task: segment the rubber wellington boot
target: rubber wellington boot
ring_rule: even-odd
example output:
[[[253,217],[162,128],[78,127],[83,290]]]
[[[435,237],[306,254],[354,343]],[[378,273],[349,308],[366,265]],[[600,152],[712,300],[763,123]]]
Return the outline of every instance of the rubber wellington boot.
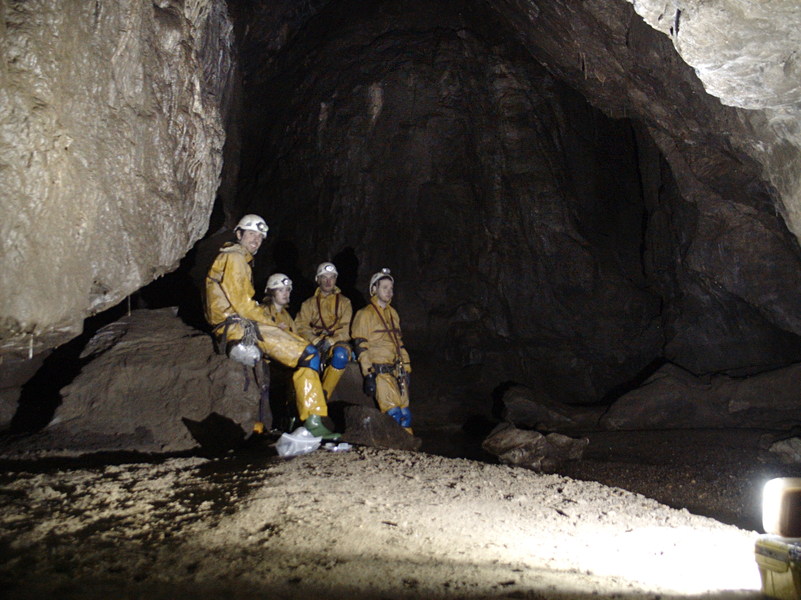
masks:
[[[341,434],[332,432],[325,427],[320,416],[312,414],[308,417],[304,423],[304,427],[313,435],[316,437],[320,437],[324,440],[338,440],[341,436]]]

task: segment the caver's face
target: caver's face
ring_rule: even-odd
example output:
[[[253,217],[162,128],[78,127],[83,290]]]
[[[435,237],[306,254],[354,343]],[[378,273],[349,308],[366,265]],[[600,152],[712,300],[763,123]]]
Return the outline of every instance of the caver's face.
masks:
[[[318,278],[318,284],[323,294],[330,294],[334,289],[336,285],[337,277],[336,275],[320,275]]]
[[[388,304],[392,300],[394,291],[394,285],[392,280],[388,279],[381,279],[376,286],[376,296],[380,302],[384,305]]]
[[[237,235],[240,244],[253,255],[255,255],[260,247],[265,237],[260,233],[250,230],[238,230]]]
[[[282,286],[284,287],[277,288],[272,291],[273,298],[273,302],[277,307],[282,308],[289,304],[292,287],[288,286]]]

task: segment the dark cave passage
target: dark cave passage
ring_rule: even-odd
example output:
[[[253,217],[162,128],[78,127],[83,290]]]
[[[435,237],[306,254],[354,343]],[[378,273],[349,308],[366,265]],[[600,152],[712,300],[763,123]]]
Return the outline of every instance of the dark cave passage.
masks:
[[[459,367],[480,365],[491,381],[519,380],[561,401],[583,404],[609,399],[635,385],[660,362],[672,361],[695,373],[755,373],[801,359],[801,342],[782,315],[741,293],[749,281],[736,290],[718,288],[719,275],[697,268],[691,255],[701,242],[710,209],[683,197],[667,163],[642,122],[611,118],[545,67],[512,29],[509,12],[472,1],[433,3],[411,1],[378,3],[330,2],[301,24],[279,51],[270,48],[270,11],[258,5],[231,3],[241,50],[243,111],[236,197],[224,210],[229,216],[251,211],[263,214],[273,228],[256,270],[260,281],[277,269],[301,282],[296,297],[311,290],[311,270],[320,261],[348,257],[355,304],[361,305],[368,275],[383,266],[391,267],[398,280],[396,300],[410,344],[452,360]],[[748,199],[772,243],[797,267],[800,252],[762,194],[754,189]],[[717,177],[720,192],[732,196],[734,183],[751,167],[733,162],[715,168],[736,168],[737,177]],[[723,261],[747,261],[747,240],[740,240]]]

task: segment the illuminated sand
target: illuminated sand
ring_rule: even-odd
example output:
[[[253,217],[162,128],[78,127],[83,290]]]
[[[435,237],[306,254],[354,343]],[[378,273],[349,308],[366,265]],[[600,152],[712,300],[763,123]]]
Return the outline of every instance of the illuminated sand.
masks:
[[[759,578],[753,551],[757,534],[665,506],[621,489],[513,468],[422,454],[359,448],[346,453],[319,452],[288,460],[255,456],[219,460],[173,459],[160,464],[137,464],[51,472],[4,474],[0,490],[3,560],[0,579],[13,598],[51,597],[72,598],[264,597],[277,598],[679,598],[684,597],[759,598]]]

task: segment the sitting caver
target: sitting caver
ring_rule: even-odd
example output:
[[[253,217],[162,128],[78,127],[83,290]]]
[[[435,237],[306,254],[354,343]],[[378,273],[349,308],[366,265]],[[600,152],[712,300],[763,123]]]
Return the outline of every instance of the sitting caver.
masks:
[[[265,290],[265,294],[264,303],[268,318],[270,319],[281,329],[294,333],[295,331],[294,321],[287,309],[289,304],[292,288],[292,281],[289,277],[282,273],[274,273],[268,278]]]
[[[277,428],[284,431],[292,431],[297,418],[294,395],[291,391],[293,370],[273,360],[270,364],[268,386],[265,396],[272,409],[273,418]],[[292,280],[286,275],[282,273],[273,273],[267,280],[263,302],[267,312],[267,316],[281,329],[294,333],[294,321],[288,310],[292,289]]]
[[[350,300],[344,296],[336,285],[338,271],[332,262],[323,262],[317,267],[316,278],[318,286],[313,296],[304,301],[295,320],[297,332],[318,349],[325,364],[322,380],[322,386],[326,399],[329,400],[350,359],[351,351],[349,343],[352,308]]]
[[[371,299],[367,306],[356,312],[351,329],[355,351],[364,379],[364,390],[367,395],[375,397],[379,409],[392,417],[411,434],[412,417],[409,407],[409,377],[411,370],[409,355],[403,344],[398,313],[390,304],[394,291],[394,280],[388,269],[383,269],[371,277],[369,288]]]
[[[319,379],[320,357],[316,348],[294,333],[280,327],[269,314],[267,307],[255,301],[252,277],[252,260],[267,235],[268,226],[261,216],[250,214],[243,217],[235,228],[236,242],[228,242],[222,247],[208,272],[205,282],[205,317],[222,346],[232,358],[255,365],[261,357],[268,358],[295,369],[293,377],[298,413],[303,424],[313,435],[327,439],[339,438],[323,425],[321,418],[328,415],[327,406]]]

